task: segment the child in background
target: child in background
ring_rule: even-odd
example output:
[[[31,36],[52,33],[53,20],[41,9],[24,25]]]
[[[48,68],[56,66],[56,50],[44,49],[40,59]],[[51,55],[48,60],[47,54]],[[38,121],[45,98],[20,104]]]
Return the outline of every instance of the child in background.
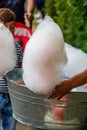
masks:
[[[5,130],[15,130],[15,124],[16,122],[14,118],[13,119],[13,114],[12,107],[9,94],[8,91],[6,80],[4,76],[2,76],[4,75],[0,76],[0,116],[2,125],[2,129]],[[10,30],[13,35],[14,33],[14,26],[16,19],[16,17],[14,13],[9,9],[5,8],[1,8],[0,11],[0,23],[2,23]],[[17,43],[16,44],[14,40],[14,42],[16,50],[17,57],[16,62],[16,66],[14,67],[21,67],[22,65],[23,52],[22,51],[21,45]]]
[[[22,47],[23,51],[25,50],[25,47],[27,43],[30,39],[32,35],[32,33],[33,33],[31,28],[28,27],[24,24],[19,22],[15,22],[15,26],[14,37],[16,41],[17,39],[18,43],[19,41]]]

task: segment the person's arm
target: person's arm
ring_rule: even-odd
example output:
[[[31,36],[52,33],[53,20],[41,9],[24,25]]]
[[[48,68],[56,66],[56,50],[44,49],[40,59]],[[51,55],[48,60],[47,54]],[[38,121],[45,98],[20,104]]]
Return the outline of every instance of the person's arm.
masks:
[[[82,72],[78,74],[71,78],[71,89],[72,89],[85,84],[87,83],[87,69]]]
[[[27,0],[27,10],[26,11],[25,16],[29,22],[30,21],[31,21],[33,17],[34,6],[35,8],[34,0]]]
[[[59,99],[65,95],[70,92],[70,90],[79,86],[83,85],[87,83],[87,69],[82,72],[67,80],[64,80],[61,84],[56,86],[54,90],[47,96],[50,98],[55,98]]]

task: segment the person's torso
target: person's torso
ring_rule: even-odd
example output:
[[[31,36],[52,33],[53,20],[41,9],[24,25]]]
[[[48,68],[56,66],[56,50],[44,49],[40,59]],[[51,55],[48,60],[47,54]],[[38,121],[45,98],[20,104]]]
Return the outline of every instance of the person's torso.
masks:
[[[19,22],[23,22],[24,18],[24,6],[25,0],[0,0],[0,8],[8,8],[12,10],[16,15],[18,23]]]

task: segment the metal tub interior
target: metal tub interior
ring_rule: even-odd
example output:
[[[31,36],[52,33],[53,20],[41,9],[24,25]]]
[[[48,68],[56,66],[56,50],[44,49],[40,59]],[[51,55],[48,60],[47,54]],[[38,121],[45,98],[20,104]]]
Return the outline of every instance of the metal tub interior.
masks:
[[[5,76],[7,80],[8,86],[9,91],[11,99],[13,110],[13,114],[15,119],[21,123],[23,124],[37,128],[44,129],[63,130],[87,130],[87,92],[70,92],[64,101],[60,101],[50,100],[45,97],[47,96],[36,94],[31,91],[24,85],[20,85],[15,82],[16,81],[20,79],[22,79],[22,69],[14,69],[8,72],[7,72]]]

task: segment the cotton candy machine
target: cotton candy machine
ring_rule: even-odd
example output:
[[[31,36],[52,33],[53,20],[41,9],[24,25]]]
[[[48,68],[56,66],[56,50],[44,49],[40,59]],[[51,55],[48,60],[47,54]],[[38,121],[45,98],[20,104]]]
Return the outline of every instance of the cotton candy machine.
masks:
[[[16,81],[20,79],[22,79],[22,70],[20,69],[15,69],[6,73],[6,75],[5,75],[7,80],[8,86],[13,108],[13,114],[15,119],[21,123],[26,125],[28,126],[32,126],[32,128],[37,129],[42,129],[61,130],[87,130],[87,92],[75,92],[73,91],[69,94],[63,98],[64,99],[60,101],[52,100],[47,99],[46,96],[36,94],[32,92],[24,85],[20,85],[15,82]]]

